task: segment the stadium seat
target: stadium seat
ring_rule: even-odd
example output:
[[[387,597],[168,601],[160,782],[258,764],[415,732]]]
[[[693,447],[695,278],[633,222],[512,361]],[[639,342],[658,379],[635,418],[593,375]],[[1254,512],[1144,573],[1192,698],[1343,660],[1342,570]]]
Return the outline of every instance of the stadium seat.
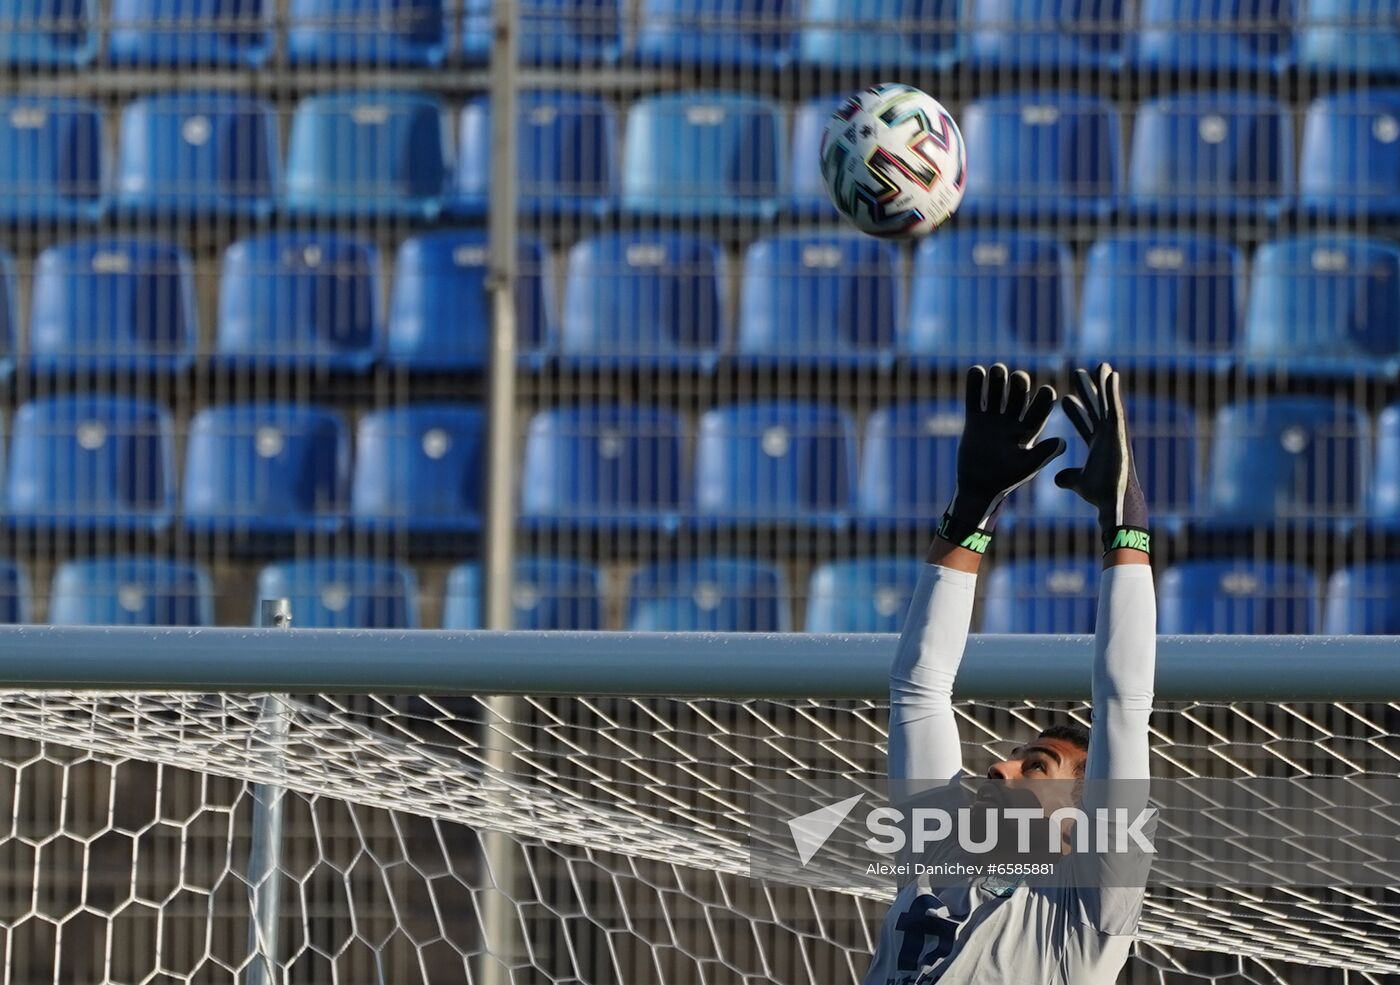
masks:
[[[487,236],[479,232],[437,231],[405,239],[399,248],[395,266],[387,338],[387,361],[393,367],[426,372],[456,372],[482,370],[487,364],[492,319],[490,298],[486,289],[489,253]],[[516,313],[516,347],[522,361],[537,365],[550,338],[552,320],[552,275],[548,252],[535,240],[523,236],[517,242]]]
[[[1337,569],[1329,579],[1324,604],[1323,633],[1330,635],[1400,635],[1400,561],[1366,563]]]
[[[278,368],[306,365],[347,372],[366,371],[376,358],[380,334],[381,289],[379,251],[368,241],[341,235],[301,233],[273,233],[234,242],[224,254],[219,296],[216,352],[220,360],[230,365]]]
[[[1390,534],[1400,529],[1400,404],[1393,404],[1380,411],[1376,423],[1375,469],[1368,501],[1369,526],[1377,533]]]
[[[165,94],[145,97],[128,104],[123,111],[117,162],[115,205],[123,211],[145,215],[214,216],[265,218],[272,214],[280,186],[280,146],[276,111],[263,101],[227,94]]]
[[[721,558],[705,558],[654,564],[637,570],[629,582],[626,629],[633,631],[790,632],[789,590],[781,570],[767,563]]]
[[[969,160],[977,163],[968,170],[966,195],[961,211],[969,217],[994,216],[1021,220],[1044,219],[1076,220],[1103,219],[1112,214],[1121,191],[1122,149],[1118,111],[1098,98],[1043,92],[1024,92],[979,99],[967,105],[959,118]]]
[[[628,116],[622,168],[622,205],[630,213],[679,219],[705,217],[765,220],[774,218],[782,205],[784,130],[780,112],[774,104],[760,97],[713,92],[692,92],[647,96],[634,103]]]
[[[830,199],[821,170],[820,150],[827,123],[842,101],[841,97],[824,96],[802,103],[796,110],[793,119],[788,189],[790,197],[784,209],[796,219],[836,219],[839,215]]]
[[[798,57],[803,63],[828,68],[856,68],[882,71],[892,69],[941,69],[951,66],[961,56],[959,9],[964,0],[808,0],[803,18]]]
[[[100,44],[93,0],[0,0],[0,69],[79,68],[91,63]]]
[[[1375,73],[1393,75],[1400,73],[1400,0],[1302,0],[1298,30],[1298,56],[1300,64],[1309,69],[1335,71],[1346,75]]]
[[[19,222],[94,221],[102,216],[105,204],[103,192],[105,131],[100,112],[90,103],[58,97],[16,96],[0,98],[0,221]]]
[[[1280,71],[1292,64],[1294,50],[1293,31],[1296,3],[1292,0],[1142,0],[1135,57],[1136,64],[1158,70]]]
[[[1293,127],[1291,114],[1272,99],[1248,94],[1218,94],[1170,96],[1146,102],[1139,108],[1134,126],[1128,181],[1128,209],[1133,214],[1148,217],[1216,216],[1273,220],[1290,204],[1294,191]]]
[[[619,367],[645,365],[713,369],[726,334],[727,273],[723,250],[711,240],[679,233],[613,233],[579,241],[569,253],[561,326],[561,354],[566,363]]]
[[[634,56],[641,64],[667,66],[706,66],[730,69],[782,69],[791,62],[795,46],[795,30],[801,17],[799,0],[641,0]]]
[[[476,407],[448,404],[421,404],[371,412],[360,419],[356,441],[356,460],[351,493],[351,517],[358,527],[421,533],[467,532],[479,528],[484,480],[484,415]]]
[[[582,65],[610,64],[617,59],[620,49],[621,25],[618,0],[527,0],[519,5],[520,30],[519,35],[520,62],[527,65],[554,65],[572,68]],[[479,66],[489,64],[494,38],[492,0],[465,0],[462,27],[462,56],[468,64]]]
[[[1310,236],[1265,243],[1255,254],[1244,334],[1243,367],[1255,372],[1269,373],[1284,372],[1293,377],[1355,378],[1359,376],[1395,377],[1400,371],[1400,248],[1391,243],[1348,236]]]
[[[1016,561],[996,565],[986,580],[985,594],[982,603],[984,633],[1093,633],[1096,621],[1098,585],[1101,563],[1095,559]]]
[[[348,629],[414,629],[419,627],[417,578],[410,568],[395,564],[368,560],[323,558],[279,562],[264,567],[258,576],[255,609],[260,599],[289,599],[294,627],[305,628]]]
[[[435,96],[406,93],[345,92],[305,98],[296,109],[291,126],[286,177],[286,208],[294,215],[349,218],[360,217],[435,219],[440,212],[446,179],[443,107]]]
[[[54,574],[47,621],[53,625],[206,626],[214,624],[213,586],[206,570],[199,564],[134,557],[117,557],[64,562]]]
[[[524,454],[521,513],[527,524],[546,529],[558,526],[599,529],[674,530],[685,495],[682,479],[684,434],[680,418],[670,411],[612,404],[592,404],[537,412],[529,425]]]
[[[740,361],[751,365],[878,366],[891,362],[899,313],[902,258],[896,245],[863,235],[786,234],[751,243],[745,256],[737,344]]]
[[[812,403],[767,401],[726,406],[707,411],[700,419],[695,454],[695,493],[696,523],[784,523],[840,526],[847,521],[854,504],[856,467],[855,429],[848,415],[838,408]]]
[[[1130,5],[1124,0],[969,0],[967,11],[968,59],[977,65],[1015,68],[1118,69],[1124,61]]]
[[[531,91],[521,94],[518,117],[517,208],[526,215],[581,216],[604,217],[611,209],[616,196],[615,148],[618,143],[616,113],[609,104],[594,96],[581,93]],[[492,197],[490,100],[482,98],[467,103],[460,116],[454,195],[449,207],[455,214],[476,219],[487,216]]]
[[[295,66],[323,66],[362,65],[380,67],[440,67],[452,38],[442,0],[290,0],[286,41],[287,62]]]
[[[522,558],[515,562],[515,580],[510,590],[516,630],[603,630],[603,576],[595,566],[575,562],[543,558]],[[444,601],[443,629],[470,630],[483,628],[483,589],[479,564],[473,562],[457,566],[449,573]]]
[[[32,595],[28,578],[23,568],[14,562],[0,560],[0,623],[9,624],[22,624],[32,622]]]
[[[858,512],[864,525],[914,525],[930,527],[937,522],[954,489],[957,447],[964,421],[964,409],[960,399],[896,404],[877,409],[866,421],[859,477]]]
[[[272,16],[275,4],[269,0],[112,0],[108,58],[117,65],[212,68],[221,67],[259,68],[266,63],[273,48]]]
[[[912,597],[925,564],[921,559],[902,558],[869,558],[828,562],[815,570],[810,578],[805,625],[806,633],[898,633],[902,631]]]
[[[184,483],[184,515],[186,527],[196,533],[275,536],[304,532],[333,533],[340,528],[349,473],[349,442],[342,420],[333,412],[310,406],[250,403],[210,407],[196,414],[190,424]]]
[[[971,362],[1005,361],[1018,367],[1052,371],[1060,366],[1067,341],[1073,303],[1072,265],[1068,248],[1057,239],[1032,234],[987,231],[974,233],[946,232],[922,240],[915,252],[910,294],[899,342],[900,355],[916,364],[961,371]]]
[[[7,493],[9,516],[19,527],[89,531],[160,531],[169,525],[174,499],[174,442],[171,415],[164,407],[137,400],[91,394],[33,400],[19,407],[13,422]]]
[[[19,299],[14,260],[8,253],[0,249],[0,382],[8,380],[14,369],[14,358],[16,351],[17,327],[19,323],[18,304]]]
[[[1253,634],[1292,635],[1316,632],[1317,586],[1313,573],[1300,565],[1249,560],[1202,560],[1175,564],[1163,573],[1158,584],[1158,632],[1164,634]]]
[[[116,373],[179,372],[192,366],[197,329],[193,267],[187,254],[178,247],[154,239],[132,238],[80,239],[46,249],[35,262],[31,291],[29,339],[29,364],[32,371],[67,374],[102,372]]]
[[[1300,208],[1305,215],[1340,220],[1400,217],[1400,88],[1370,88],[1319,98],[1310,104],[1305,115],[1299,165]]]

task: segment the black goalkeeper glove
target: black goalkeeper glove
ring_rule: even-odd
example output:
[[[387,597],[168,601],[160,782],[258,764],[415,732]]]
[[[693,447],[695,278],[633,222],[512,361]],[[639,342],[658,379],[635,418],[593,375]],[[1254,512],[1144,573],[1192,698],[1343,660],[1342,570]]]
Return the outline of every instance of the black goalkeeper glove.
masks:
[[[966,417],[957,457],[957,478],[953,496],[938,529],[938,537],[983,554],[1000,508],[1008,494],[1031,479],[1066,448],[1065,440],[1056,438],[1034,444],[1054,408],[1056,393],[1052,387],[1042,385],[1032,394],[1030,376],[1021,370],[1010,374],[1006,366],[998,362],[989,369],[973,365],[966,377]]]
[[[1075,384],[1080,396],[1068,395],[1062,398],[1062,406],[1072,423],[1088,444],[1088,455],[1083,467],[1062,470],[1055,477],[1056,485],[1074,491],[1097,509],[1105,553],[1118,548],[1131,548],[1150,553],[1147,506],[1136,472],[1120,391],[1120,375],[1107,363],[1100,363],[1093,378],[1082,368],[1075,371]]]

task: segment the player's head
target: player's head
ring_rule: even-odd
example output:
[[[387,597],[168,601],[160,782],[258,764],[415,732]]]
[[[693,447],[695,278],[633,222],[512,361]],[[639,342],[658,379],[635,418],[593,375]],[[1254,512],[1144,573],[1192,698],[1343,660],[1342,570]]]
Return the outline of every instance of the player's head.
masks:
[[[1075,780],[1083,778],[1089,743],[1089,731],[1075,724],[1062,724],[1045,729],[1032,741],[1015,749],[1010,758],[996,763],[988,770],[987,777],[1005,781],[1014,781],[1044,779]]]

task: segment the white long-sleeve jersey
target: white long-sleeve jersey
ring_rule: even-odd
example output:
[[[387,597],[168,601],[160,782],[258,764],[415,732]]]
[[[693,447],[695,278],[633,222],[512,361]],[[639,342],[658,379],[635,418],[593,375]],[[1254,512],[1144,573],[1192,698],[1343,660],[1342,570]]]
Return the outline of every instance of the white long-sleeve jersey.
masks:
[[[885,920],[865,985],[963,985],[1112,985],[1126,960],[1141,910],[1142,888],[1007,885],[989,881],[940,885],[938,877],[921,876],[903,887]],[[963,773],[959,735],[950,699],[969,630],[976,576],[929,564],[920,579],[891,672],[889,770],[890,780],[948,781]],[[1146,780],[1148,776],[1148,721],[1152,704],[1155,661],[1155,600],[1150,566],[1137,564],[1108,567],[1101,582],[1092,684],[1092,725],[1085,780]]]

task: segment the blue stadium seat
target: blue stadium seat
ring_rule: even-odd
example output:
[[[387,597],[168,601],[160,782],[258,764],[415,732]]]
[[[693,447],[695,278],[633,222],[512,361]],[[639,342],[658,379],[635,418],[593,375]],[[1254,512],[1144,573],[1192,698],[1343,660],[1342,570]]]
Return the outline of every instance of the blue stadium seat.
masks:
[[[1291,114],[1273,99],[1252,95],[1215,93],[1165,97],[1144,103],[1139,109],[1134,126],[1128,181],[1128,208],[1134,214],[1152,217],[1220,216],[1274,220],[1291,201],[1294,191],[1293,130]]]
[[[1316,632],[1317,586],[1313,573],[1300,565],[1242,560],[1202,560],[1175,564],[1162,574],[1158,587],[1158,632],[1164,634],[1244,634],[1295,635]]]
[[[356,526],[372,529],[390,529],[418,533],[466,532],[479,528],[484,470],[484,415],[476,407],[448,404],[423,404],[371,412],[360,419],[356,441],[356,461],[351,493],[351,514]]]
[[[1376,422],[1375,470],[1368,500],[1369,526],[1379,533],[1392,533],[1400,528],[1400,404],[1392,404],[1381,411]]]
[[[128,104],[123,112],[117,163],[115,205],[124,211],[146,215],[221,216],[265,218],[273,212],[280,186],[280,145],[276,113],[268,103],[234,94],[180,94],[151,95]]]
[[[707,411],[700,419],[695,455],[695,494],[696,522],[810,524],[840,526],[848,520],[855,499],[856,445],[854,426],[845,411],[816,403],[766,401],[725,406]]]
[[[1135,59],[1140,66],[1163,70],[1280,71],[1292,64],[1294,49],[1295,0],[1142,0]]]
[[[112,0],[108,58],[116,64],[162,67],[229,67],[258,68],[267,62],[273,47],[272,19],[274,4],[271,0]]]
[[[830,199],[821,170],[820,150],[827,123],[842,101],[841,97],[826,96],[813,99],[801,104],[795,112],[793,120],[788,188],[790,197],[784,209],[794,217],[801,219],[836,219],[839,215]]]
[[[643,97],[632,106],[628,118],[622,168],[622,205],[629,213],[677,218],[773,219],[782,205],[784,166],[784,128],[778,107],[767,100],[753,96],[714,92],[690,92]]]
[[[1123,369],[1222,370],[1230,367],[1239,330],[1244,289],[1242,256],[1234,245],[1201,236],[1168,233],[1111,235],[1094,243],[1085,259],[1079,336],[1074,347],[1081,364],[1094,365],[1106,359]]]
[[[579,241],[570,251],[561,324],[561,356],[570,363],[615,366],[655,365],[712,369],[726,334],[726,266],[723,251],[712,240],[680,233],[613,233]]]
[[[292,120],[286,175],[286,207],[293,215],[434,219],[440,212],[447,177],[442,106],[435,96],[405,93],[346,92],[305,98],[298,106]]]
[[[1400,250],[1393,243],[1348,236],[1308,236],[1266,243],[1255,253],[1243,348],[1245,368],[1257,372],[1285,372],[1294,377],[1355,378],[1359,376],[1395,377],[1400,371]]]
[[[679,416],[667,410],[611,404],[592,404],[543,411],[535,415],[528,428],[523,465],[521,515],[529,525],[546,528],[561,526],[600,529],[673,530],[684,502],[683,461],[684,430]]]
[[[642,64],[668,66],[711,66],[732,69],[749,68],[784,69],[794,56],[796,26],[801,16],[799,0],[641,0],[634,56]]]
[[[378,67],[440,67],[452,38],[442,0],[290,0],[286,41],[287,62],[295,66],[371,65]]]
[[[304,532],[332,533],[340,529],[349,474],[350,443],[341,419],[332,411],[306,406],[250,403],[211,407],[200,412],[191,420],[185,468],[183,505],[185,524],[192,532],[243,535],[282,535]]]
[[[482,370],[487,364],[492,319],[490,299],[486,290],[489,257],[487,236],[481,232],[437,231],[405,239],[399,248],[395,266],[387,338],[387,360],[391,366],[415,371],[454,372]],[[521,236],[517,244],[516,311],[517,352],[526,364],[538,363],[550,338],[552,320],[550,255],[537,240]]]
[[[783,235],[755,241],[746,252],[737,341],[739,359],[748,364],[801,364],[809,366],[878,366],[891,362],[900,307],[901,255],[895,244],[864,236],[807,233]]]
[[[1130,5],[1124,0],[969,0],[967,27],[969,60],[980,65],[1027,68],[1116,69],[1123,65],[1127,38],[1131,36],[1129,25]]]
[[[264,567],[258,577],[255,610],[259,600],[285,598],[289,600],[294,626],[304,628],[348,629],[414,629],[419,627],[417,578],[410,568],[395,564],[368,560],[323,558],[279,562]]]
[[[575,562],[545,558],[522,558],[515,562],[515,579],[511,589],[515,629],[536,631],[575,630],[603,630],[603,576],[595,566]],[[457,566],[449,573],[444,601],[443,629],[470,630],[483,628],[482,610],[484,599],[479,565],[473,562]]]
[[[1378,73],[1390,75],[1400,73],[1400,0],[1302,0],[1298,30],[1298,57],[1300,64],[1309,69],[1338,71],[1346,75]]]
[[[858,509],[863,525],[929,525],[936,523],[954,488],[957,447],[962,431],[965,410],[960,399],[896,404],[880,408],[870,415],[865,428],[859,478]]]
[[[78,68],[89,64],[95,57],[99,44],[93,0],[0,0],[0,68]]]
[[[1052,371],[1060,365],[1067,342],[1073,304],[1072,264],[1068,248],[1057,239],[1031,234],[991,231],[972,233],[945,232],[921,241],[915,253],[910,296],[898,346],[902,356],[917,364],[962,371],[970,362],[1005,361],[1014,366]]]
[[[32,622],[32,595],[28,576],[22,567],[12,561],[0,561],[0,623],[9,624],[22,624]]]
[[[17,327],[19,323],[18,308],[18,292],[14,260],[8,253],[0,249],[0,381],[8,380],[14,369],[14,357],[16,350]]]
[[[1366,563],[1337,569],[1329,579],[1324,604],[1323,633],[1331,635],[1400,635],[1400,561]]]
[[[24,528],[63,528],[75,531],[160,531],[170,524],[174,499],[174,442],[171,415],[164,407],[137,400],[97,395],[37,399],[21,405],[14,418],[6,502],[12,521]]]
[[[195,342],[198,336],[193,269],[188,255],[179,247],[153,239],[131,238],[82,239],[51,247],[41,253],[35,265],[31,291],[29,339],[29,363],[31,370],[47,373],[126,373],[183,371],[193,364]]]
[[[1115,107],[1097,98],[1045,92],[1025,92],[979,99],[967,105],[959,118],[969,161],[976,162],[969,170],[963,212],[971,217],[994,216],[1023,220],[1040,219],[1082,220],[1107,218],[1113,211],[1121,191],[1122,153],[1120,124]]]
[[[1320,98],[1311,103],[1305,115],[1299,165],[1300,206],[1305,215],[1344,220],[1400,217],[1400,88],[1371,88]]]
[[[580,65],[609,64],[616,60],[620,52],[621,25],[618,0],[526,0],[519,4],[520,31],[519,42],[521,63],[528,65],[556,65],[574,68]],[[462,24],[462,55],[467,64],[481,66],[489,63],[494,37],[492,0],[465,0]]]
[[[214,604],[212,584],[208,572],[199,564],[137,557],[116,557],[64,562],[54,574],[47,621],[53,625],[206,626],[214,624]]]
[[[91,221],[100,218],[104,211],[105,131],[100,112],[90,103],[57,97],[15,96],[0,99],[0,221],[21,222],[44,221]]]
[[[1070,559],[1064,560],[1016,561],[996,565],[986,580],[985,596],[982,601],[983,633],[1093,633],[1096,621],[1100,562],[1094,559]]]
[[[917,558],[864,558],[855,560],[827,562],[815,570],[810,579],[804,631],[816,633],[898,633],[902,631],[912,597],[925,564]]]
[[[618,142],[616,113],[609,104],[594,96],[581,93],[531,91],[521,94],[518,117],[517,208],[526,215],[583,216],[602,217],[609,213],[616,197],[615,148]],[[487,216],[492,197],[490,100],[482,98],[467,103],[460,115],[454,197],[449,205],[454,214],[476,218]]]
[[[883,71],[891,69],[941,69],[951,66],[961,55],[959,20],[963,0],[807,0],[797,57],[806,64],[830,68],[857,68]]]
[[[791,630],[788,587],[780,569],[767,563],[723,558],[709,558],[653,564],[637,571],[629,582],[627,614],[628,631],[786,632]]]
[[[376,359],[380,335],[381,290],[379,252],[370,242],[349,236],[305,233],[273,233],[240,240],[225,250],[220,286],[216,351],[221,361],[234,365],[273,368],[307,364],[345,372],[366,371]]]

